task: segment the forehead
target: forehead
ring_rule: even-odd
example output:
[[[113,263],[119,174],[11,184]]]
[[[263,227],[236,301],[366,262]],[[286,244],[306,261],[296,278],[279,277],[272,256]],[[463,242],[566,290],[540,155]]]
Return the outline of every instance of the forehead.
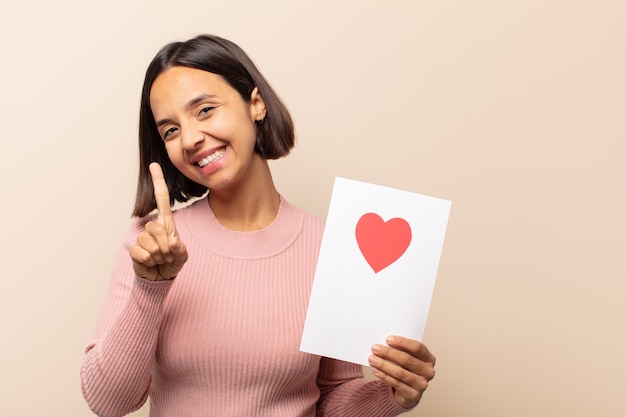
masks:
[[[161,106],[165,104],[172,105],[183,105],[200,95],[208,95],[225,98],[237,92],[220,76],[210,72],[192,68],[176,66],[168,69],[161,73],[154,81],[150,91],[150,103],[154,111],[154,106]]]

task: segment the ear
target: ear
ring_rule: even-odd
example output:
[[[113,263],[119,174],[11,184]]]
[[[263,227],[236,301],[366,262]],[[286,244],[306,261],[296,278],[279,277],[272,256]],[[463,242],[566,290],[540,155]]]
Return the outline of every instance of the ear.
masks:
[[[263,99],[257,87],[255,87],[251,94],[250,99],[250,108],[251,114],[256,122],[261,123],[265,119],[266,113],[266,107]]]

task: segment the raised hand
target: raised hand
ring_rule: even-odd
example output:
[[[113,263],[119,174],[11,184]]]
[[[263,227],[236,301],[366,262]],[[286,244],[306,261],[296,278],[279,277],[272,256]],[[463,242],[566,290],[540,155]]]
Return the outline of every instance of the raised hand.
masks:
[[[189,257],[185,246],[178,235],[170,205],[169,193],[160,164],[152,163],[149,167],[152,179],[158,214],[157,219],[146,223],[144,230],[137,237],[137,242],[130,249],[130,253],[133,263],[133,267],[136,275],[142,278],[153,281],[173,279],[179,272]]]
[[[394,398],[399,405],[407,409],[417,405],[430,380],[434,378],[435,372],[435,358],[425,345],[415,340],[396,336],[387,338],[387,346],[377,344],[372,347],[372,355],[369,360],[374,375],[391,386],[394,391]]]

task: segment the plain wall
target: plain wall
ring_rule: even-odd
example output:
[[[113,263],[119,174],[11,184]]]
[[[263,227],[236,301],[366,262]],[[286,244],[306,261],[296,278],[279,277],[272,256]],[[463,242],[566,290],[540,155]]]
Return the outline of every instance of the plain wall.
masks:
[[[164,0],[95,2],[70,0],[19,2],[12,0],[0,5],[0,84],[2,280],[0,295],[0,408],[4,416],[91,416],[81,396],[79,370],[84,350],[93,333],[115,255],[129,224],[136,177],[136,128],[141,81],[148,62],[163,44],[207,32],[233,39],[249,53],[287,103],[297,124],[298,144],[291,157],[271,163],[277,184],[285,198],[324,219],[335,175],[453,200],[452,210],[424,341],[437,356],[437,375],[413,416],[516,417],[520,416],[617,417],[626,415],[623,393],[626,388],[626,217],[626,3],[620,0],[448,1],[421,0],[281,2]],[[145,408],[135,415],[148,416]]]

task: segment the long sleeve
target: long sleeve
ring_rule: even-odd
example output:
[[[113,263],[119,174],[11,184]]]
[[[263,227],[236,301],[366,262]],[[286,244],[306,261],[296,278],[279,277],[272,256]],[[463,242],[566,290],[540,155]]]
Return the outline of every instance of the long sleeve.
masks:
[[[139,408],[145,402],[150,390],[151,373],[153,368],[159,328],[161,320],[163,301],[172,282],[151,282],[135,277],[128,253],[129,244],[135,234],[132,230],[125,244],[121,249],[114,268],[107,298],[94,341],[87,347],[81,371],[82,388],[84,397],[92,410],[101,417],[121,417]],[[135,224],[133,228],[139,228],[140,224]]]
[[[392,389],[381,381],[368,381],[364,379],[361,365],[354,364],[327,358],[322,358],[317,383],[320,388],[321,395],[317,410],[317,417],[393,417],[408,411],[397,404],[394,399]]]
[[[394,416],[406,411],[395,403],[391,389],[383,383],[365,380],[360,366],[299,351],[300,338],[305,319],[323,228],[322,222],[283,201],[277,219],[265,229],[251,232],[236,232],[223,227],[212,214],[208,201],[204,199],[174,212],[177,230],[189,253],[189,259],[177,277],[173,281],[149,282],[135,277],[128,249],[144,226],[141,220],[135,221],[117,258],[103,312],[93,341],[87,348],[82,370],[83,393],[91,409],[102,417],[121,417],[139,408],[150,396],[150,417],[195,416],[212,417],[235,416],[369,417]]]

